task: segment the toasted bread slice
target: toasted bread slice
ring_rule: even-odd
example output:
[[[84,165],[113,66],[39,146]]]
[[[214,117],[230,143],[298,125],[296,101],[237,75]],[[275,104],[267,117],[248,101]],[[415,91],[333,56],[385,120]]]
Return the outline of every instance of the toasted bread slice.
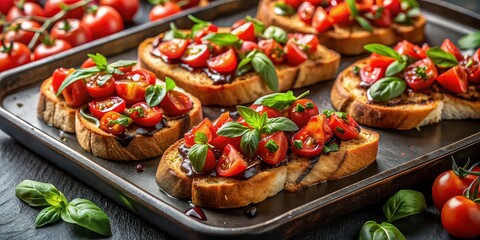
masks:
[[[76,136],[79,143],[83,149],[98,157],[110,160],[140,160],[159,156],[163,154],[167,148],[180,138],[183,137],[183,134],[201,121],[203,117],[201,104],[198,99],[187,93],[186,93],[193,102],[193,108],[185,115],[173,118],[164,115],[167,122],[165,126],[151,136],[147,136],[136,133],[126,147],[122,146],[115,135],[106,132],[97,127],[94,123],[90,122],[82,117],[79,110],[76,112],[75,123]],[[135,132],[137,126],[131,126],[131,132]],[[175,90],[180,91],[177,87]]]
[[[283,28],[289,32],[309,33],[316,34],[323,45],[342,54],[351,55],[358,55],[365,52],[363,46],[370,43],[380,43],[386,45],[392,45],[396,43],[400,40],[407,40],[414,43],[418,43],[423,42],[425,37],[424,32],[426,21],[423,16],[419,16],[411,26],[395,24],[388,28],[373,27],[373,32],[370,32],[358,26],[353,25],[346,27],[342,27],[335,25],[334,29],[319,33],[316,29],[300,20],[297,14],[287,17],[274,14],[275,0],[262,0],[259,4],[256,18],[268,25],[275,25]]]
[[[366,167],[375,161],[377,155],[379,138],[379,134],[373,131],[362,128],[358,138],[356,139],[341,142],[339,151],[321,155],[319,159],[304,158],[298,157],[294,157],[287,163],[287,177],[285,185],[285,190],[294,192],[306,187],[320,183],[328,180],[332,180],[351,175],[360,170]]]
[[[49,125],[60,129],[66,132],[71,133],[75,133],[75,113],[77,109],[71,107],[67,105],[63,99],[57,97],[51,86],[52,77],[50,77],[41,84],[39,101],[37,108],[37,113],[38,117],[42,119],[45,123]]]
[[[438,122],[442,120],[457,119],[476,119],[480,118],[480,101],[473,101],[461,98],[445,93],[423,93],[415,92],[408,94],[404,94],[383,104],[370,103],[367,98],[366,93],[366,89],[359,87],[360,82],[360,78],[353,73],[353,67],[357,66],[361,68],[368,64],[368,59],[363,59],[355,63],[339,74],[331,90],[331,98],[332,104],[337,110],[346,112],[361,124],[374,127],[389,128],[393,128],[401,130],[406,130]],[[471,91],[478,91],[472,88]]]
[[[150,54],[153,47],[154,38],[150,38],[141,43],[138,49],[139,62],[141,67],[148,69],[156,74],[160,78],[167,76],[175,80],[176,84],[188,92],[199,98],[203,105],[209,105],[232,106],[239,104],[243,104],[252,102],[262,96],[272,93],[272,91],[265,85],[256,72],[250,72],[242,76],[235,78],[231,83],[214,85],[212,80],[206,73],[200,72],[192,72],[176,64],[167,64],[161,59]],[[321,81],[334,78],[339,66],[340,60],[340,56],[337,52],[332,51],[321,45],[319,45],[316,52],[310,55],[310,59],[298,66],[294,67],[285,64],[276,66],[277,73],[279,81],[279,91],[285,91],[294,88],[298,88],[314,84]],[[223,28],[218,31],[228,31],[228,29]]]

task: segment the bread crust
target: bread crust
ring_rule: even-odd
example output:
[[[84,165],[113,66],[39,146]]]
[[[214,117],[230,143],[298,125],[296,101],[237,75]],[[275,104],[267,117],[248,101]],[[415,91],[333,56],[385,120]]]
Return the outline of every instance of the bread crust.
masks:
[[[373,27],[373,32],[370,32],[358,26],[340,27],[335,25],[333,30],[329,30],[325,32],[320,33],[314,28],[300,20],[297,14],[287,17],[281,16],[274,14],[274,10],[275,0],[260,0],[256,18],[262,21],[267,25],[276,25],[283,28],[289,32],[296,32],[316,34],[323,45],[339,53],[347,55],[358,55],[365,52],[363,46],[370,43],[380,43],[386,45],[392,45],[401,40],[407,40],[414,43],[421,43],[425,40],[424,30],[426,23],[426,19],[421,15],[415,20],[412,26],[408,26],[397,24],[393,24],[388,28]]]
[[[142,42],[138,49],[139,62],[141,67],[148,69],[156,74],[160,78],[167,76],[175,80],[176,84],[188,92],[199,98],[203,105],[209,105],[232,106],[239,104],[243,104],[252,102],[262,96],[273,93],[263,82],[257,73],[251,72],[236,78],[231,83],[214,85],[212,80],[205,73],[199,72],[192,72],[176,64],[167,64],[162,59],[152,56],[150,52],[152,49],[155,38],[149,38]],[[332,51],[321,45],[319,45],[316,52],[311,55],[311,59],[298,66],[294,67],[283,65],[276,66],[277,73],[279,81],[279,91],[285,91],[290,89],[303,87],[334,78],[340,63],[340,56],[337,52]],[[229,31],[224,28],[218,31]]]
[[[123,147],[114,135],[106,132],[97,127],[94,123],[90,122],[81,116],[79,109],[76,113],[75,122],[76,137],[79,143],[85,151],[89,152],[98,157],[110,160],[141,160],[156,157],[162,155],[168,147],[177,141],[183,134],[201,121],[203,117],[201,105],[198,99],[187,93],[184,93],[188,95],[193,102],[193,108],[185,115],[173,118],[164,115],[167,121],[166,126],[155,133],[151,136],[140,135],[135,133],[133,138],[127,147]],[[180,91],[177,87],[175,90]]]
[[[370,103],[368,102],[365,89],[357,87],[360,82],[360,78],[353,73],[353,67],[357,66],[361,68],[368,64],[368,58],[357,61],[340,73],[334,83],[331,92],[331,100],[332,104],[337,110],[345,112],[351,116],[358,122],[366,126],[385,128],[392,128],[400,130],[407,130],[441,121],[443,119],[464,119],[471,118],[476,119],[480,118],[480,102],[461,99],[452,95],[444,93],[432,93],[428,94],[420,93],[414,93],[407,97],[414,103],[405,103],[392,106]],[[423,99],[422,101],[414,100],[416,99]]]
[[[71,133],[75,133],[75,116],[76,108],[73,108],[67,105],[65,101],[57,97],[55,92],[53,92],[53,88],[51,87],[52,77],[50,77],[42,82],[40,89],[40,94],[37,109],[37,116],[44,121],[47,125],[52,126],[66,132]]]

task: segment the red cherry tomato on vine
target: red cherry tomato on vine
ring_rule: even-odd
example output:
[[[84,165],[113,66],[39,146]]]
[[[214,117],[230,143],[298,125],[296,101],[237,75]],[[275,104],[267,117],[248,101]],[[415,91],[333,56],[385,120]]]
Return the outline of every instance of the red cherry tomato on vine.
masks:
[[[137,12],[139,8],[140,2],[139,4],[139,0],[100,0],[99,4],[103,6],[109,6],[115,9],[122,17],[125,22],[131,22],[134,16]]]
[[[328,123],[331,128],[336,136],[342,140],[348,141],[349,140],[356,139],[358,136],[361,130],[358,124],[351,116],[341,117],[336,114],[332,114],[328,119]]]
[[[100,123],[100,128],[106,132],[110,133],[114,135],[120,135],[124,133],[126,129],[127,126],[126,126],[116,123],[113,122],[118,119],[123,118],[123,116],[116,112],[112,111],[107,113],[101,118]]]
[[[430,59],[426,58],[426,59],[416,61],[408,66],[405,70],[404,74],[404,78],[409,87],[416,91],[427,89],[431,86],[437,77],[438,73],[436,68],[434,64]]]
[[[173,90],[172,90],[168,92],[167,93],[165,97],[160,104],[160,106],[163,110],[164,114],[168,115],[169,116],[179,116],[188,113],[193,106],[193,103],[189,96],[181,92]]]
[[[286,136],[283,131],[279,131],[270,135],[264,136],[260,141],[256,153],[263,161],[271,165],[275,165],[285,159],[288,148],[288,141]]]
[[[149,17],[150,21],[154,21],[162,19],[177,13],[181,11],[181,9],[179,5],[173,2],[169,1],[162,4],[157,5],[152,8],[149,14]]]
[[[480,236],[480,204],[473,201],[463,196],[455,196],[446,202],[442,209],[441,216],[442,224],[446,231],[451,235],[455,237],[462,238],[474,238]]]
[[[129,115],[132,120],[137,124],[141,126],[147,127],[151,127],[156,125],[157,124],[162,120],[163,116],[161,111],[160,108],[156,106],[152,107],[148,106],[149,105],[145,102],[141,102],[134,104],[129,110]]]
[[[9,43],[4,43],[8,46],[0,46],[0,72],[8,70],[22,65],[31,62],[31,56],[30,58],[31,53],[28,47],[24,43],[13,42],[12,45]]]
[[[208,67],[222,74],[227,74],[231,73],[235,71],[237,66],[237,61],[235,53],[233,50],[234,49],[230,49],[226,52],[209,59],[207,62]]]
[[[45,15],[43,8],[38,4],[33,2],[25,2],[24,4],[19,7],[14,5],[8,12],[7,16],[6,17],[7,21],[11,21],[19,17],[28,16],[33,16],[44,17]]]
[[[31,31],[27,31],[30,29],[35,30],[39,30],[41,27],[40,23],[34,21],[28,20],[19,20],[14,22],[12,25],[13,29],[9,31],[5,34],[5,39],[8,43],[9,42],[13,41],[22,43],[26,45],[28,45],[34,36],[35,33]]]
[[[114,85],[115,80],[113,76],[112,76],[106,80],[102,78],[106,75],[102,74],[96,74],[92,76],[85,79],[88,93],[92,98],[103,98],[108,97],[114,94],[115,92],[115,83]],[[100,85],[99,84],[100,79],[103,83],[104,84]]]
[[[58,39],[62,39],[66,41],[73,47],[89,42],[93,40],[92,34],[88,28],[82,24],[80,20],[76,19],[68,19],[61,21],[57,22],[52,28],[51,33],[52,38]]]
[[[44,6],[45,16],[50,17],[54,16],[56,14],[61,11],[61,5],[63,4],[67,5],[71,5],[80,1],[82,0],[47,0]],[[66,14],[64,18],[72,18],[81,19],[84,14],[84,9],[83,7],[79,7],[70,11]]]
[[[127,101],[127,103],[134,103],[146,100],[145,97],[146,90],[149,86],[156,83],[156,78],[155,74],[145,69],[141,69],[133,71],[127,73],[120,79],[115,80],[115,88],[118,95]]]
[[[107,113],[112,111],[116,112],[121,113],[125,110],[126,106],[126,101],[121,98],[117,96],[114,96],[102,99],[97,99],[92,101],[88,103],[90,113],[95,117],[95,118],[100,119]]]
[[[43,43],[39,44],[35,49],[33,55],[33,60],[36,61],[40,59],[48,57],[67,50],[71,49],[72,47],[69,43],[61,39],[56,39],[58,40],[53,40],[53,42],[47,44]]]
[[[82,22],[91,32],[94,40],[96,39],[107,36],[120,31],[124,29],[123,21],[121,15],[113,8],[109,6],[99,6],[98,9],[87,14],[82,18]]]
[[[291,105],[290,109],[288,112],[288,118],[294,122],[297,126],[298,128],[302,128],[307,125],[307,124],[311,117],[318,115],[319,113],[318,109],[314,102],[308,99],[301,99],[294,101]]]
[[[246,170],[248,164],[240,153],[232,145],[228,144],[223,151],[218,161],[216,169],[218,175],[225,177],[230,177],[241,173]]]

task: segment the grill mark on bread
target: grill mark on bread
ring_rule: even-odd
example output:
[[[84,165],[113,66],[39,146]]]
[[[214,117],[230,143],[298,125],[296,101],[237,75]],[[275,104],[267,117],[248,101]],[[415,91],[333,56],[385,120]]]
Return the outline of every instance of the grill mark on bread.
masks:
[[[297,70],[296,68],[294,80],[293,79],[292,83],[288,89],[293,89],[293,88],[296,84],[300,75],[300,68],[298,68]]]
[[[310,160],[309,164],[298,177],[295,181],[296,184],[300,184],[301,181],[309,174],[316,164],[320,159],[322,155],[321,154],[319,155],[314,157]]]

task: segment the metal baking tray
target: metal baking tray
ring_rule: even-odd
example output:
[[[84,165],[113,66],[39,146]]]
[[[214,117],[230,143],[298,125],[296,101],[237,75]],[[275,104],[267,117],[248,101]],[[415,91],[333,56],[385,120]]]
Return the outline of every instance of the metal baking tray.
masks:
[[[136,47],[142,40],[169,29],[167,23],[148,23],[120,34],[90,48],[82,48],[73,53],[59,55],[47,63],[36,65],[27,69],[23,68],[0,76],[0,128],[24,145],[114,200],[136,214],[174,236],[191,239],[233,237],[245,239],[271,237],[289,237],[314,228],[320,224],[384,198],[401,188],[408,187],[420,182],[433,179],[435,174],[451,165],[450,154],[462,159],[469,155],[478,154],[480,147],[480,123],[474,120],[446,121],[410,131],[378,130],[381,136],[377,161],[358,173],[335,181],[328,181],[295,193],[282,192],[256,205],[257,215],[252,218],[245,216],[245,208],[223,210],[203,209],[208,219],[204,222],[183,214],[190,206],[188,201],[170,197],[159,189],[155,182],[155,173],[159,159],[131,162],[116,162],[99,159],[84,151],[77,142],[74,135],[64,133],[43,123],[35,114],[40,82],[49,76],[56,67],[71,67],[79,65],[89,52],[101,52],[109,56],[110,60],[127,59],[136,59]],[[474,30],[480,25],[480,19],[473,16],[467,11],[447,4],[441,5],[433,1],[420,1],[429,23],[426,28],[428,44],[438,45],[447,37],[455,41],[461,36]],[[255,16],[257,1],[228,0],[221,3],[216,2],[195,12],[196,16],[209,20],[221,26],[227,26],[246,15]],[[321,109],[331,109],[329,94],[333,81],[327,81],[302,89],[295,90],[296,95],[310,88],[311,93],[308,97],[314,100]],[[186,16],[190,11],[171,18],[180,27],[190,27]],[[224,108],[204,107],[204,116],[211,118],[217,117]],[[357,60],[365,56],[342,58],[341,70]],[[143,173],[136,172],[135,167],[140,163],[145,167]]]

